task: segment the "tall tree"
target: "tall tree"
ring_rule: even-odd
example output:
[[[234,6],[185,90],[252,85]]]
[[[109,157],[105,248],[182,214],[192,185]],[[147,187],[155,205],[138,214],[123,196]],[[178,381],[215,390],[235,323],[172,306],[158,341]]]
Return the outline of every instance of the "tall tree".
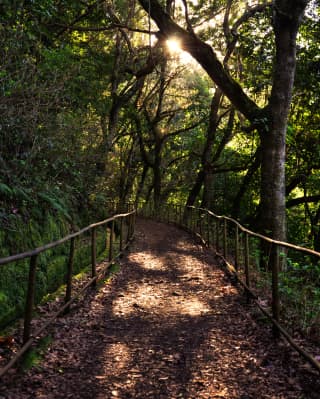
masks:
[[[273,17],[270,21],[274,33],[275,49],[272,90],[268,103],[264,108],[260,108],[245,92],[238,82],[231,75],[221,62],[213,48],[197,35],[191,23],[188,13],[187,1],[185,3],[186,28],[181,27],[163,9],[158,0],[139,0],[140,4],[156,23],[159,29],[158,36],[167,39],[173,36],[180,40],[182,49],[188,52],[195,58],[230,101],[259,131],[261,143],[262,160],[261,165],[261,230],[274,238],[282,240],[286,239],[285,194],[285,142],[287,126],[287,121],[293,87],[296,59],[296,37],[308,0],[274,0],[271,5]]]

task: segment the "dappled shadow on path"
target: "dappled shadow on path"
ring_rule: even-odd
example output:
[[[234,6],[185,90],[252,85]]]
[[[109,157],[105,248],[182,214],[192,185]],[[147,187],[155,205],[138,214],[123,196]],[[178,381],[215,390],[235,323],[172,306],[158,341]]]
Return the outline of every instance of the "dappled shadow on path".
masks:
[[[152,398],[156,399],[175,398],[191,399],[212,398],[303,398],[302,389],[292,370],[286,362],[288,352],[285,348],[281,351],[269,341],[269,333],[252,321],[236,289],[228,281],[220,269],[216,267],[213,255],[198,245],[185,233],[173,227],[154,222],[139,220],[137,227],[137,237],[130,253],[121,261],[122,269],[110,284],[103,285],[98,292],[85,299],[81,307],[75,306],[70,315],[63,319],[58,320],[53,330],[55,339],[41,367],[19,379],[20,387],[8,384],[4,397],[12,399],[27,398]]]

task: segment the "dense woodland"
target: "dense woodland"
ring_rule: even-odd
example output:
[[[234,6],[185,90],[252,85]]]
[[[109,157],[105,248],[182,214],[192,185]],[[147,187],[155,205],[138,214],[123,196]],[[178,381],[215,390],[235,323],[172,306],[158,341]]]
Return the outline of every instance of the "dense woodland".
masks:
[[[67,232],[106,216],[113,202],[151,203],[156,207],[165,202],[200,206],[235,218],[252,229],[276,238],[320,250],[320,117],[319,108],[320,86],[320,4],[318,0],[218,0],[214,1],[102,0],[3,0],[0,5],[0,112],[0,226],[1,257],[14,254],[60,237]]]

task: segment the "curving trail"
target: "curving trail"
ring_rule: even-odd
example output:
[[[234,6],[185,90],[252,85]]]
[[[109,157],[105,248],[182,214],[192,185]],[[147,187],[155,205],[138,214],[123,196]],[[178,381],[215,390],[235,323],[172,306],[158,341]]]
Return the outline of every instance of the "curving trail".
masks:
[[[0,388],[0,399],[51,399],[56,398],[111,399],[115,398],[168,399],[202,399],[206,398],[251,399],[279,399],[320,398],[319,386],[307,384],[315,378],[281,341],[275,345],[270,339],[270,326],[255,323],[250,314],[250,307],[245,304],[242,297],[217,266],[217,262],[213,255],[199,245],[186,233],[174,227],[151,221],[137,220],[136,239],[129,254],[121,260],[122,268],[109,284],[103,285],[96,294],[92,293],[81,301],[81,306],[75,305],[68,316],[57,321],[50,331],[54,339],[41,365],[23,375],[10,373]]]

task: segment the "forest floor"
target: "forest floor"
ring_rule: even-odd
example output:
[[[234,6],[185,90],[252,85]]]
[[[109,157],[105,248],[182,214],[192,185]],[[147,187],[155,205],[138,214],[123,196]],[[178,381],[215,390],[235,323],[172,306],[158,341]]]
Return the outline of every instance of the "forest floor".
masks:
[[[97,292],[92,291],[73,306],[70,314],[57,320],[48,332],[53,338],[40,364],[24,373],[13,370],[6,375],[0,386],[0,399],[45,399],[62,398],[105,399],[124,398],[159,399],[199,399],[212,398],[245,399],[320,398],[320,386],[319,377],[309,369],[299,357],[294,354],[282,340],[273,342],[269,324],[261,324],[252,317],[252,307],[246,304],[243,295],[230,282],[218,265],[218,261],[211,252],[195,242],[188,234],[172,226],[139,219],[136,228],[136,238],[128,254],[120,261],[121,269],[110,282],[102,285]]]

